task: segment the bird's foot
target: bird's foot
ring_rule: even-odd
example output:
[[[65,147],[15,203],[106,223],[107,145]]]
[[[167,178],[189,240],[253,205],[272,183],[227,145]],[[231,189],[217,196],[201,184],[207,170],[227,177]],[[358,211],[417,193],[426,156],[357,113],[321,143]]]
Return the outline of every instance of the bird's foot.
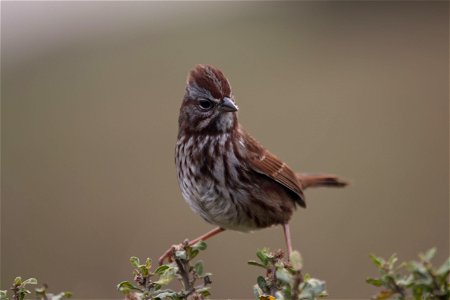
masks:
[[[173,261],[172,258],[175,252],[178,245],[172,245],[169,249],[165,251],[163,255],[159,258],[159,265],[162,265],[166,259],[169,263]]]

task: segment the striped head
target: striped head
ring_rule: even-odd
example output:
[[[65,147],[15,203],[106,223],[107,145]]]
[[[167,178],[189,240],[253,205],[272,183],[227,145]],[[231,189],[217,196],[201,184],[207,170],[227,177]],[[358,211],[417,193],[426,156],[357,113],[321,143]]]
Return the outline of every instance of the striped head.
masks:
[[[179,123],[179,134],[203,134],[208,135],[224,133],[233,130],[237,125],[237,121],[236,112],[238,108],[235,103],[231,91],[230,84],[222,72],[216,68],[210,65],[197,65],[188,75],[186,91],[180,110]]]

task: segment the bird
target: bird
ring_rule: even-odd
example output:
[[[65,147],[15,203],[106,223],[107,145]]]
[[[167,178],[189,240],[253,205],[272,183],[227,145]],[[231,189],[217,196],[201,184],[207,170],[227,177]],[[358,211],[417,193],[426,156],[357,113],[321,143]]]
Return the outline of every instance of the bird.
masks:
[[[190,245],[206,240],[226,230],[248,232],[277,225],[282,225],[288,256],[292,253],[292,246],[289,222],[297,206],[306,208],[304,190],[310,187],[344,187],[349,183],[332,174],[311,174],[295,172],[284,162],[268,150],[249,134],[238,121],[237,114],[238,108],[229,82],[221,70],[209,64],[198,64],[189,72],[185,92],[180,109],[178,123],[178,133],[175,151],[175,160],[178,181],[182,195],[192,210],[206,221],[217,227],[189,242]],[[160,265],[166,258],[170,258],[172,247],[159,258]]]

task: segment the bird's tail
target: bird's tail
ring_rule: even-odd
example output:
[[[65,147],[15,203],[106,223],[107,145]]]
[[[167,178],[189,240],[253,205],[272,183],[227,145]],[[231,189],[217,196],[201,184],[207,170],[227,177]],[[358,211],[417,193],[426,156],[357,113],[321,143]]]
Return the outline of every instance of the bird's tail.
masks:
[[[331,174],[316,174],[318,175],[303,174],[297,173],[296,175],[299,181],[301,182],[303,189],[310,187],[344,187],[346,186],[350,183],[346,181],[339,178],[335,175]]]

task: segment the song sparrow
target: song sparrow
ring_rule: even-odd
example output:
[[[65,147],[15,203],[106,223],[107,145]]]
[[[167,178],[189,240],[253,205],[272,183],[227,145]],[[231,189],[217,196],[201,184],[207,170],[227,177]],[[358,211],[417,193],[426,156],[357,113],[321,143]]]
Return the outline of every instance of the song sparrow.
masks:
[[[237,120],[237,107],[228,81],[221,71],[209,65],[197,65],[189,74],[184,98],[180,109],[178,137],[175,156],[178,179],[183,196],[193,210],[208,222],[219,227],[192,241],[191,244],[208,238],[226,229],[242,231],[249,231],[279,224],[283,226],[286,243],[289,255],[292,249],[288,223],[297,205],[306,207],[303,189],[315,186],[327,186],[344,187],[347,183],[333,175],[326,174],[312,175],[295,173],[282,161],[267,150],[246,132]],[[170,249],[160,259],[160,263],[170,255]]]

